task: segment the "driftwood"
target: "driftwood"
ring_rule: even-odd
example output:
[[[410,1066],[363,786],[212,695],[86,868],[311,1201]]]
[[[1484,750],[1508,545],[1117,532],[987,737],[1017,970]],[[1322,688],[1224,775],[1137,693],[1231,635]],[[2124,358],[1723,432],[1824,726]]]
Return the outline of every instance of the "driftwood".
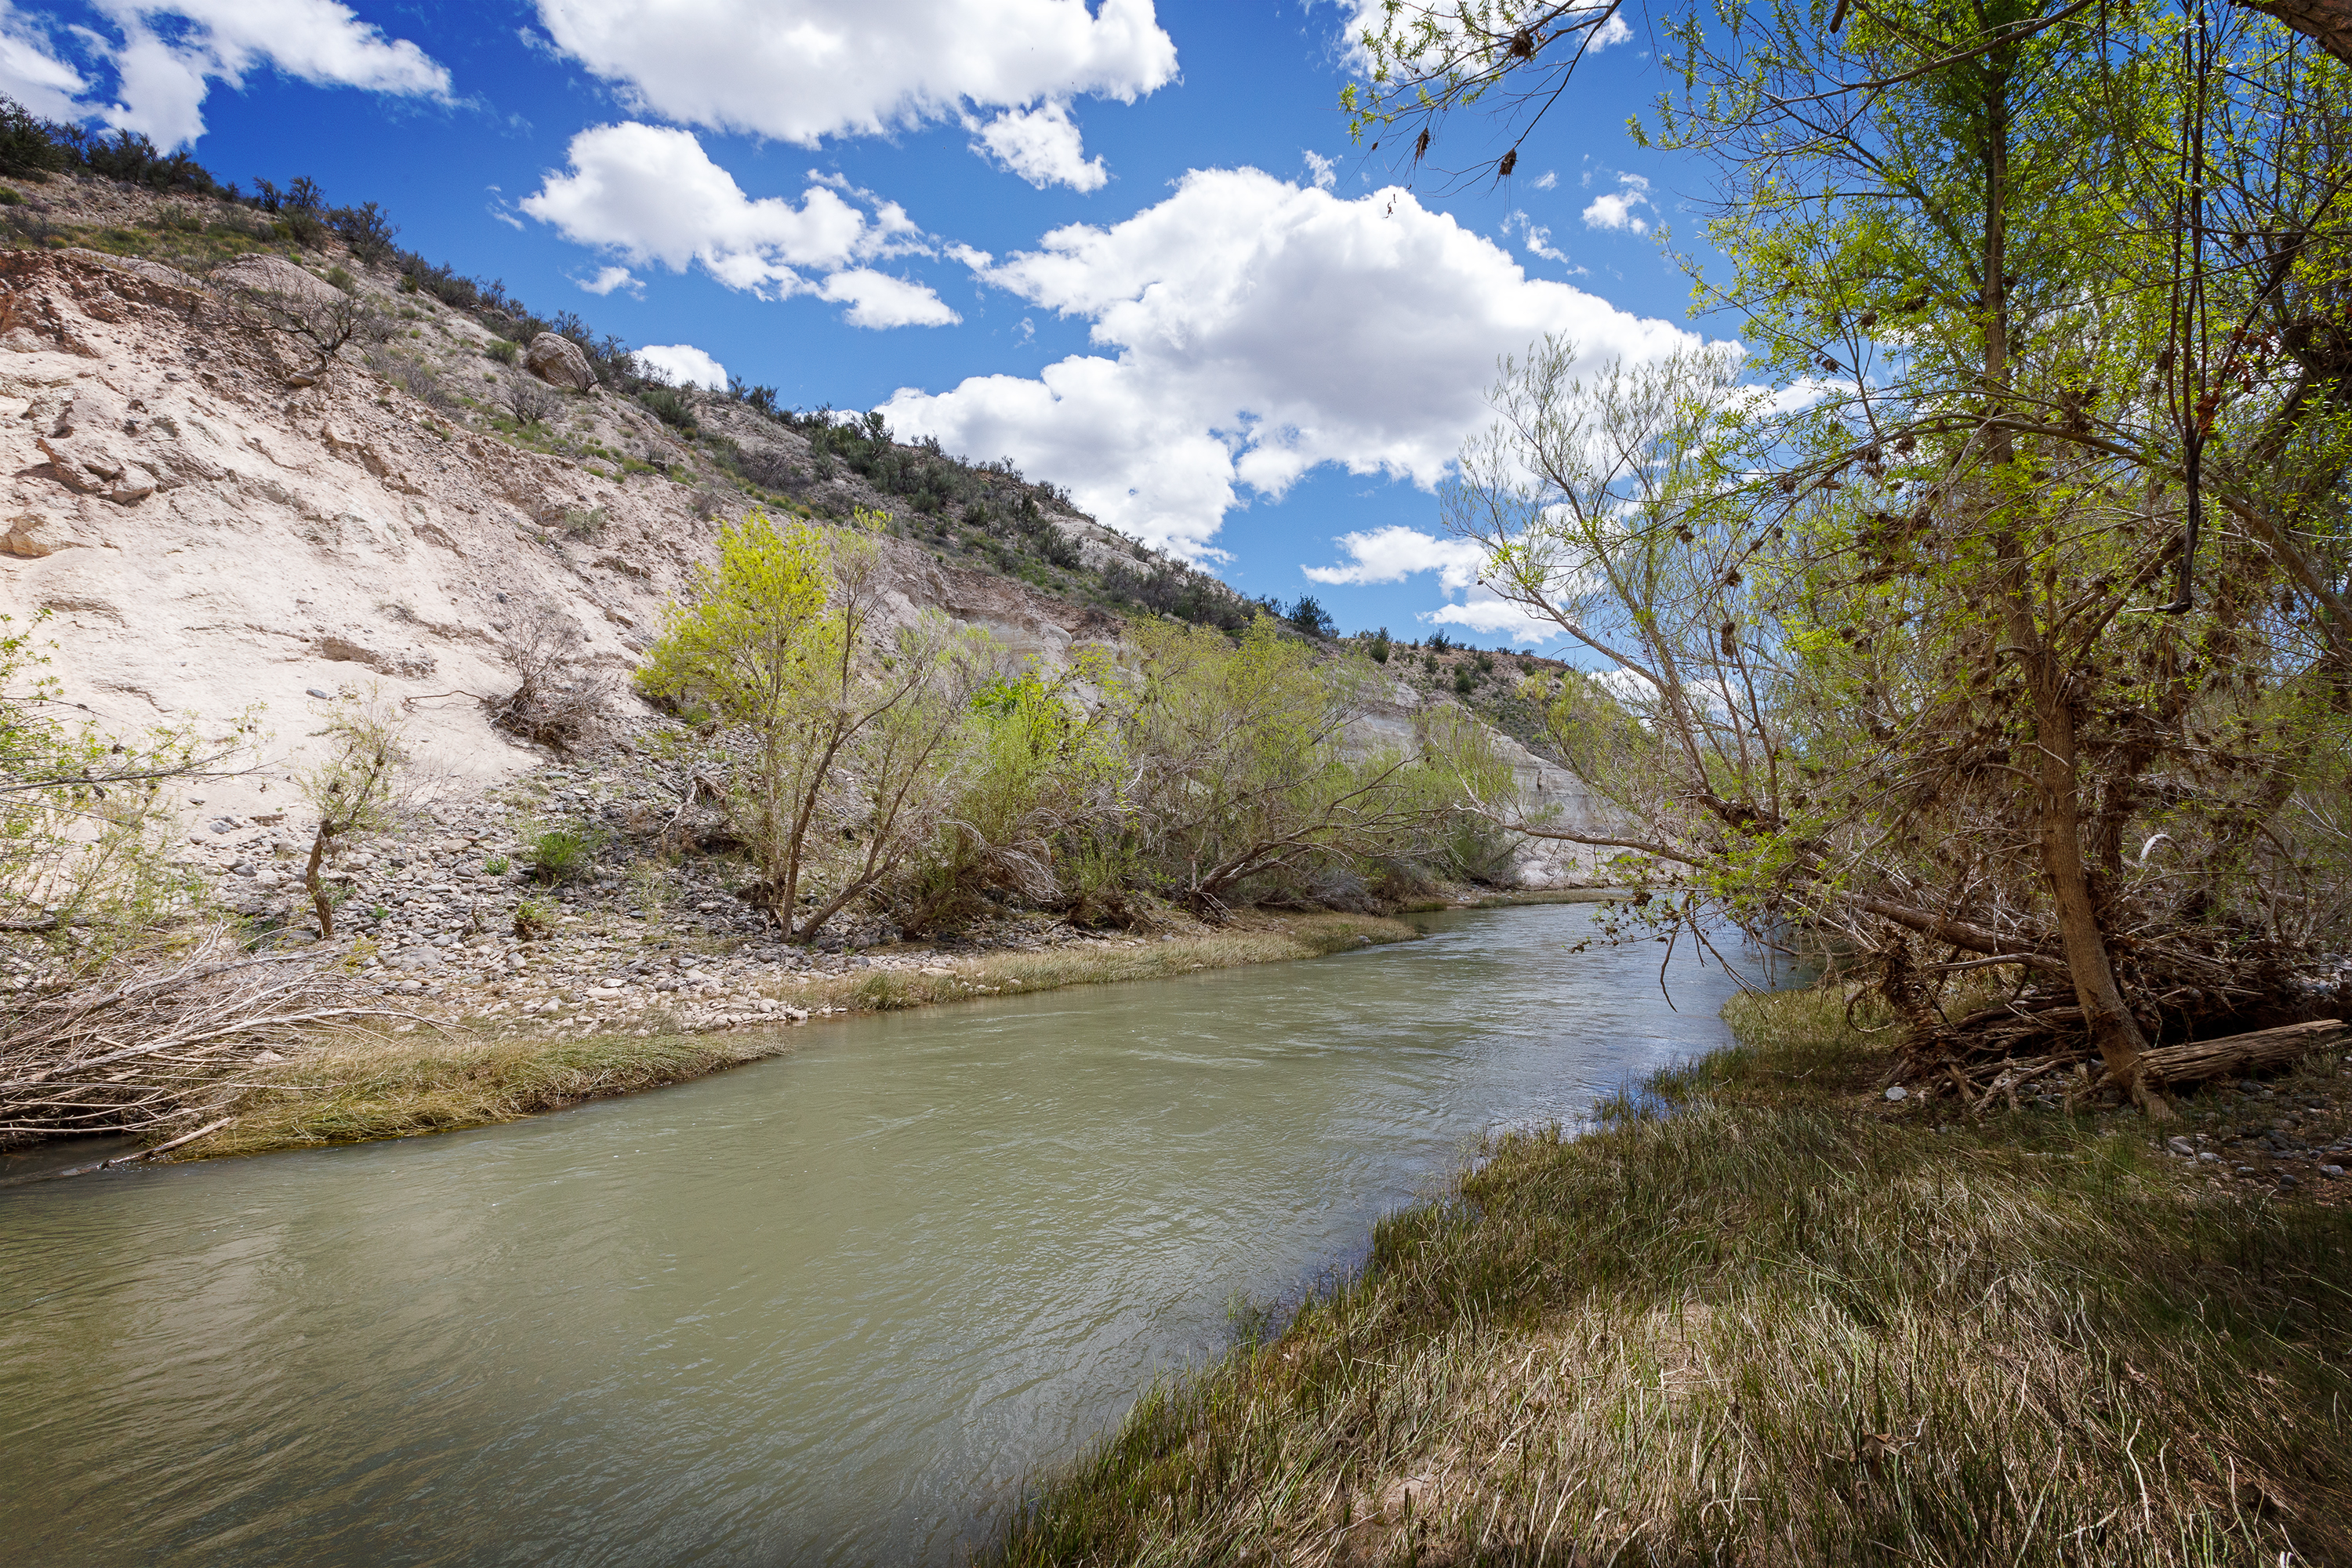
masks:
[[[2161,1084],[2178,1084],[2200,1081],[2217,1077],[2285,1066],[2341,1041],[2352,1028],[2340,1020],[2325,1019],[2156,1048],[2141,1058],[2142,1071]]]

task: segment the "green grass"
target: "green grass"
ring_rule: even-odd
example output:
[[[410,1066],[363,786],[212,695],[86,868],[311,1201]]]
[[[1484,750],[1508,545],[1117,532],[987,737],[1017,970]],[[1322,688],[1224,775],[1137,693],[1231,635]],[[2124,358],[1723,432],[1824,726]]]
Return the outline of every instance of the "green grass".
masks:
[[[1383,1221],[1361,1277],[1302,1306],[1283,1333],[1146,1396],[1118,1430],[1066,1470],[1045,1479],[1000,1551],[1005,1563],[2352,1563],[2352,1278],[2343,1210],[2210,1193],[2150,1150],[2144,1121],[2025,1113],[1938,1133],[1936,1108],[1892,1108],[1874,1093],[1884,1059],[1843,1025],[1842,999],[1810,992],[1734,1006],[1741,1045],[1607,1104],[1598,1131],[1507,1138],[1446,1197]]]

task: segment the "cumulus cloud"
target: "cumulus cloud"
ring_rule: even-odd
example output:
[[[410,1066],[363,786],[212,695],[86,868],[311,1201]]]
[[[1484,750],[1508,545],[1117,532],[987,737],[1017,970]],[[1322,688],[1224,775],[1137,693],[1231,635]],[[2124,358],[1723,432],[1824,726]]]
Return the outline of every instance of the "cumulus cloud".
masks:
[[[1372,531],[1346,533],[1335,541],[1351,558],[1342,565],[1302,568],[1308,580],[1333,585],[1392,584],[1423,572],[1437,572],[1442,587],[1461,591],[1474,585],[1487,556],[1484,547],[1469,541],[1438,537],[1402,525],[1391,525]]]
[[[548,171],[540,188],[519,205],[572,241],[618,254],[625,261],[683,271],[697,263],[727,286],[770,299],[807,292],[854,305],[848,319],[857,325],[938,324],[958,319],[926,286],[888,278],[859,263],[924,247],[920,231],[896,204],[879,200],[841,180],[814,175],[797,204],[780,197],[752,198],[709,156],[691,132],[632,121],[585,129],[571,140],[567,172]]]
[[[627,268],[605,265],[593,278],[575,280],[583,290],[600,297],[607,296],[618,289],[625,288],[633,293],[641,292],[642,284]]]
[[[909,325],[936,326],[959,322],[961,319],[928,287],[866,268],[856,268],[831,274],[815,290],[822,298],[852,306],[844,318],[852,325],[879,329]]]
[[[1317,189],[1330,190],[1336,185],[1336,160],[1319,154],[1310,149],[1303,152],[1303,157],[1310,171],[1312,184]]]
[[[89,88],[80,72],[59,58],[41,19],[23,15],[5,0],[0,0],[0,90],[42,117],[63,120],[78,119],[83,111],[73,100]]]
[[[1597,196],[1581,213],[1582,220],[1590,227],[1614,230],[1628,230],[1637,235],[1646,234],[1650,221],[1638,215],[1637,209],[1647,208],[1654,214],[1655,209],[1648,195],[1649,181],[1643,176],[1627,174],[1619,175],[1620,190]]]
[[[902,388],[884,408],[897,428],[937,437],[952,450],[1010,454],[1032,471],[1052,474],[1108,523],[1197,559],[1208,555],[1225,513],[1248,491],[1276,499],[1305,472],[1325,462],[1434,486],[1467,433],[1482,426],[1496,359],[1550,332],[1576,340],[1588,358],[1648,360],[1692,340],[1670,323],[1638,319],[1567,284],[1528,278],[1508,253],[1395,188],[1350,201],[1249,169],[1192,172],[1163,202],[1110,227],[1076,225],[1048,233],[1038,249],[977,267],[980,278],[1034,305],[1088,321],[1098,353],[1066,357],[1033,378],[1001,374],[971,378],[940,394]]]
[[[118,76],[118,101],[97,111],[107,124],[145,134],[167,147],[194,143],[205,131],[200,109],[214,81],[237,89],[250,72],[264,67],[319,86],[346,86],[394,95],[446,98],[451,84],[448,71],[412,41],[389,38],[336,0],[97,0],[97,9],[120,30],[120,42],[92,37]]]
[[[1174,79],[1176,48],[1146,0],[537,0],[540,19],[555,47],[620,89],[637,106],[673,121],[767,136],[812,146],[826,136],[872,134],[1004,110],[978,145],[1024,178],[1042,166],[1101,183],[1098,166],[1084,161],[1065,106],[1081,95],[1131,101]],[[1023,164],[1015,155],[1055,162]]]
[[[673,384],[699,386],[724,391],[730,379],[724,366],[710,354],[694,345],[681,344],[650,345],[634,351],[635,358],[657,372]]]
[[[1008,110],[979,130],[973,147],[1039,189],[1057,183],[1083,192],[1091,192],[1105,184],[1109,177],[1100,156],[1089,161],[1084,155],[1080,132],[1066,102],[1048,101],[1033,110]]]
[[[1434,611],[1423,614],[1418,618],[1432,624],[1458,626],[1489,636],[1500,634],[1517,643],[1539,644],[1561,634],[1558,624],[1484,588],[1474,588],[1464,603],[1445,605]]]

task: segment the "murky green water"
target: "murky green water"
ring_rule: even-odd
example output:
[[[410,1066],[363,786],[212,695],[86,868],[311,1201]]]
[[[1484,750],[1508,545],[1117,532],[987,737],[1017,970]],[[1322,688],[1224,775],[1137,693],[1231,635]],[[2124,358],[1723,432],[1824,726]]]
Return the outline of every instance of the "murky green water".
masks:
[[[746,1563],[955,1562],[1036,1462],[1066,1455],[1117,1419],[1149,1379],[1219,1352],[1235,1291],[1277,1295],[1359,1256],[1372,1218],[1432,1185],[1490,1128],[1580,1114],[1597,1092],[1721,1041],[1726,980],[1678,959],[1664,1001],[1655,947],[1566,954],[1589,928],[1585,906],[1554,906],[1433,918],[1428,941],[1322,960],[803,1028],[793,1056],[688,1086],[470,1134],[53,1182],[0,1192],[0,1533],[14,1561],[51,1564]]]

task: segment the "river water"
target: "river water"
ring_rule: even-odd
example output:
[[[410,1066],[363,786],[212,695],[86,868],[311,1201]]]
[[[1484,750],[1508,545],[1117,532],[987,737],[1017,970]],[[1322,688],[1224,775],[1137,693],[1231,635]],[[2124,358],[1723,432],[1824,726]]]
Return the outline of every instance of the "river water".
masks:
[[[1360,1258],[1373,1219],[1433,1187],[1495,1127],[1579,1118],[1600,1092],[1724,1041],[1725,978],[1678,957],[1661,995],[1658,946],[1567,952],[1591,931],[1588,905],[1424,916],[1424,941],[1324,958],[802,1027],[791,1055],[698,1082],[507,1126],[417,1140],[76,1178],[0,1190],[0,1535],[15,1562],[68,1564],[882,1563],[954,1562],[980,1542],[1034,1465],[1067,1456],[1117,1420],[1150,1380],[1221,1352],[1237,1295],[1276,1299]]]

